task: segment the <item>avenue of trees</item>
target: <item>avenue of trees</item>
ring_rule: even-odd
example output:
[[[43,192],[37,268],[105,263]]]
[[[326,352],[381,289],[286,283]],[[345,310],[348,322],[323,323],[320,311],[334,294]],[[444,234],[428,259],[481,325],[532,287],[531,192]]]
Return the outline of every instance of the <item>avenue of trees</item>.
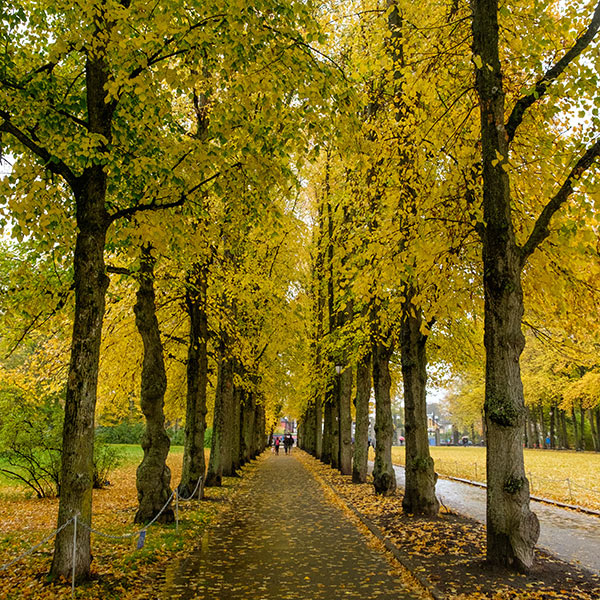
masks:
[[[89,577],[95,425],[139,418],[145,422],[144,458],[137,471],[138,523],[155,517],[175,486],[184,497],[220,481],[262,451],[282,412],[299,418],[301,446],[358,483],[367,481],[369,400],[374,392],[376,442],[373,481],[377,494],[394,493],[391,398],[400,384],[404,395],[406,442],[405,512],[436,516],[435,465],[429,453],[426,408],[428,365],[441,364],[462,392],[456,400],[466,423],[482,416],[487,448],[487,558],[490,563],[527,571],[540,528],[531,510],[521,448],[549,430],[555,447],[565,446],[567,411],[580,448],[589,421],[595,450],[600,450],[598,335],[598,173],[600,102],[597,93],[599,1],[431,0],[423,5],[403,0],[322,3],[266,0],[259,3],[122,0],[76,2],[19,0],[0,10],[0,223],[5,233],[0,245],[0,402],[34,411],[53,399],[63,410],[58,527],[78,515],[77,556],[72,555],[73,526],[64,527],[56,538],[51,576]],[[166,461],[170,444],[164,424],[184,421],[185,444],[182,481],[173,483]],[[212,428],[210,460],[205,465],[204,438],[207,422]]]

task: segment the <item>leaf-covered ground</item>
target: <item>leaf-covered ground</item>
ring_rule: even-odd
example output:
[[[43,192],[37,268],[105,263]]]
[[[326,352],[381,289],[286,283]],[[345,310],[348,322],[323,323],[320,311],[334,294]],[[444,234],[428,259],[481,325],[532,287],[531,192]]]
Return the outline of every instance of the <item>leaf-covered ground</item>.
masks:
[[[593,509],[600,510],[600,483],[597,476],[600,471],[600,454],[592,452],[561,451],[537,449],[524,449],[525,466],[533,495]],[[440,475],[463,478],[481,482],[486,482],[485,463],[485,448],[473,446],[464,447],[456,446],[430,447],[431,454],[435,461],[435,469]],[[393,463],[404,465],[405,447],[393,447],[392,452]]]
[[[180,507],[179,531],[175,532],[175,525],[153,525],[148,531],[144,548],[136,551],[137,538],[114,542],[92,535],[93,571],[92,581],[77,588],[75,597],[79,599],[120,599],[125,600],[158,597],[158,591],[164,584],[165,571],[168,563],[189,553],[197,543],[198,536],[223,508],[234,489],[239,485],[240,478],[225,478],[223,488],[206,488],[207,501],[182,503]],[[41,540],[56,528],[58,500],[40,500],[26,497],[22,490],[3,488],[0,518],[0,566],[6,563]],[[134,459],[111,475],[111,485],[104,490],[94,490],[93,509],[93,527],[100,531],[117,535],[137,531],[140,527],[132,523],[137,506],[135,475],[137,463]],[[52,600],[72,597],[70,582],[46,583],[46,576],[51,562],[53,546],[51,540],[30,556],[4,571],[0,571],[0,599],[37,599]],[[172,485],[180,480],[182,457],[181,452],[170,454],[168,462],[172,472]],[[254,466],[250,465],[245,470],[252,470]]]
[[[402,496],[400,491],[390,497],[377,497],[371,483],[360,485],[352,484],[350,477],[342,475],[304,453],[299,453],[299,457],[307,468],[334,490],[341,500],[375,525],[383,534],[383,539],[392,543],[404,563],[449,600],[510,600],[515,599],[540,600],[598,600],[600,596],[600,577],[558,560],[544,553],[537,552],[535,565],[530,575],[516,574],[501,570],[493,570],[485,565],[485,530],[483,525],[459,515],[445,513],[434,519],[426,519],[402,514]]]

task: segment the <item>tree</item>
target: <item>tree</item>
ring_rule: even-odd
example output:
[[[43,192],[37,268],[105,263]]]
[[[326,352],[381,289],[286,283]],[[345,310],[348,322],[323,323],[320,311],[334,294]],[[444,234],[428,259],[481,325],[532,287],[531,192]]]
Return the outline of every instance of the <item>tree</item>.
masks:
[[[152,247],[147,244],[142,247],[141,252],[137,301],[134,307],[137,328],[143,340],[144,352],[141,380],[141,408],[146,420],[146,429],[142,438],[143,459],[137,470],[136,478],[139,506],[134,521],[138,523],[147,523],[157,516],[170,497],[170,468],[165,464],[171,442],[164,428],[164,397],[167,385],[159,326],[156,314],[154,283],[154,268],[155,260],[152,255]],[[166,508],[158,518],[163,522],[171,522],[175,519],[172,508]]]
[[[483,267],[484,271],[486,375],[485,408],[487,443],[487,561],[527,571],[533,563],[533,550],[539,534],[539,525],[536,517],[529,509],[529,485],[524,470],[521,438],[524,419],[523,391],[519,369],[519,357],[525,345],[520,323],[523,315],[522,272],[529,257],[548,235],[551,219],[573,192],[575,183],[593,164],[600,152],[600,140],[594,140],[577,160],[559,189],[545,205],[523,245],[516,242],[511,209],[511,183],[507,165],[511,145],[529,109],[540,102],[549,88],[590,43],[600,25],[600,3],[596,8],[592,21],[567,52],[533,84],[532,89],[517,100],[509,116],[505,118],[504,68],[500,59],[499,10],[498,0],[473,0],[473,49],[481,125],[484,226],[483,235]]]

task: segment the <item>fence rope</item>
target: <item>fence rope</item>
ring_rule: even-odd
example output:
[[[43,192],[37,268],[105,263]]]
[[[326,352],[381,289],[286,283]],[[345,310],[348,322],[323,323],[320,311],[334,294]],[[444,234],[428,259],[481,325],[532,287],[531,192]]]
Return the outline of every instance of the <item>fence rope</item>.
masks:
[[[179,492],[177,491],[178,498],[182,501],[188,501],[194,498],[194,497],[198,491],[203,480],[203,477],[199,477],[198,481],[194,490],[190,496],[186,498],[179,496]]]
[[[103,538],[117,540],[133,538],[139,536],[157,521],[175,497],[178,511],[178,502],[182,501],[186,502],[194,498],[198,491],[204,478],[200,477],[192,494],[186,498],[180,496],[175,488],[164,505],[151,521],[143,528],[135,532],[119,535],[109,534],[96,529],[79,519],[77,514],[68,520],[39,542],[20,555],[8,562],[0,566],[0,571],[4,571],[23,559],[32,554],[40,547],[59,534],[65,528],[70,524],[74,522],[73,545],[73,557],[76,557],[76,539],[78,526],[83,528]],[[75,560],[73,560],[72,573],[72,586],[74,586],[75,576]],[[175,529],[178,531],[178,521]]]
[[[67,521],[61,526],[50,534],[37,544],[32,547],[28,550],[9,562],[1,566],[0,565],[0,570],[5,570],[30,555],[41,546],[57,535],[74,520],[75,516]]]
[[[173,491],[166,502],[160,510],[150,522],[146,526],[139,530],[131,533],[119,535],[109,534],[97,530],[83,522],[80,524],[91,532],[104,538],[117,540],[122,539],[129,539],[138,536],[147,530],[150,526],[154,524],[170,504],[175,494],[175,491]]]

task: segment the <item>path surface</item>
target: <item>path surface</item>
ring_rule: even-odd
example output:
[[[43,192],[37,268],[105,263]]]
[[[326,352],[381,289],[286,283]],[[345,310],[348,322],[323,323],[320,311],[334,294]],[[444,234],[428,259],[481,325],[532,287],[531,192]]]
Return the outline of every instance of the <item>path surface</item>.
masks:
[[[540,536],[537,546],[568,562],[574,562],[594,572],[600,573],[600,517],[558,507],[535,501],[531,501],[531,508],[537,515],[540,522]],[[447,507],[454,511],[484,523],[486,521],[486,490],[480,487],[440,478],[436,486],[436,493]],[[404,488],[404,467],[394,466],[398,485]]]
[[[328,501],[321,486],[293,455],[268,456],[260,462],[257,471],[221,516],[218,523],[207,531],[197,552],[180,564],[174,565],[167,577],[167,588],[163,597],[204,600],[330,600],[344,599],[407,600],[413,597],[390,572],[391,567],[385,556],[369,548],[364,537],[349,520],[342,510]]]

